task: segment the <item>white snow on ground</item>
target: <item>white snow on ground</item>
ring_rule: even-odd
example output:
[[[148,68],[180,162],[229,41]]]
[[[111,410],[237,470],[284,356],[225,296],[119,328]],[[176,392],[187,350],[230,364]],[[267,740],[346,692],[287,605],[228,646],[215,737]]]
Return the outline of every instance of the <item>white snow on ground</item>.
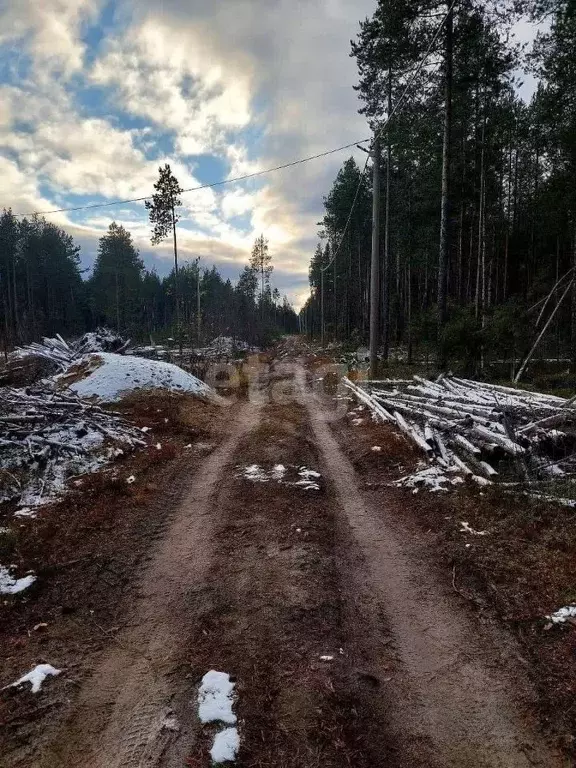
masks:
[[[480,536],[484,536],[488,535],[488,531],[479,531],[475,530],[470,526],[468,522],[460,522],[461,527],[460,532],[464,532]]]
[[[240,744],[240,740],[238,730],[234,728],[228,728],[216,734],[210,753],[212,760],[216,763],[232,762],[235,761]]]
[[[301,487],[307,490],[320,490],[320,486],[316,480],[321,477],[320,473],[302,466],[288,465],[278,464],[269,469],[264,468],[257,464],[241,467],[237,467],[240,471],[237,477],[241,477],[252,482],[264,483],[272,481],[281,484]],[[290,474],[298,478],[293,480],[288,479]]]
[[[27,518],[35,518],[37,514],[37,510],[33,509],[29,507],[24,507],[14,512],[14,517]]]
[[[7,594],[11,595],[19,593],[30,587],[37,578],[31,574],[18,579],[14,578],[6,567],[0,565],[0,594]]]
[[[270,479],[268,472],[256,464],[245,467],[242,471],[241,474],[244,478],[253,482],[268,482]]]
[[[448,491],[447,485],[457,485],[463,482],[462,478],[458,476],[450,477],[444,469],[436,466],[432,466],[404,477],[394,483],[395,486],[414,489],[415,494],[421,489],[425,489],[431,492],[437,492]]]
[[[294,485],[302,486],[307,490],[320,490],[320,487],[318,483],[314,481],[314,478],[319,478],[321,477],[320,473],[309,469],[305,467],[300,467],[298,474],[300,475],[301,480],[295,482]]]
[[[31,684],[31,693],[38,693],[41,689],[44,680],[49,676],[57,676],[62,672],[49,664],[40,664],[17,681],[5,688],[18,687],[28,682]]]
[[[570,605],[559,609],[554,613],[546,618],[556,624],[564,623],[570,618],[576,618],[576,606]]]
[[[205,397],[213,397],[214,393],[206,384],[177,366],[170,363],[131,356],[126,356],[109,353],[98,353],[83,358],[79,365],[86,366],[87,375],[79,381],[72,381],[68,387],[82,397],[95,397],[101,402],[115,402],[124,395],[139,390],[163,389],[178,392],[186,392]],[[56,378],[59,382],[66,384],[71,371]]]
[[[198,694],[198,704],[199,718],[202,723],[221,722],[233,726],[238,720],[232,710],[234,699],[234,683],[230,681],[230,676],[226,673],[211,670],[204,675]]]

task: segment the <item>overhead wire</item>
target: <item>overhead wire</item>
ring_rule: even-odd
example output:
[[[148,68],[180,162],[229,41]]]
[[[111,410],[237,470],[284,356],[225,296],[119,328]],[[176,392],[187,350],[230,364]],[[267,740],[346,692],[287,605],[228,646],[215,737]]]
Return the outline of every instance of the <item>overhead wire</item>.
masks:
[[[370,141],[371,137],[329,150],[266,169],[235,177],[201,185],[181,190],[182,194],[203,190],[254,178],[328,156]],[[122,205],[150,200],[152,195],[141,197],[80,206],[63,208],[46,211],[37,211],[26,213],[16,213],[15,216],[24,217],[38,215],[48,215],[58,213],[67,213]]]
[[[370,137],[283,164],[251,173],[210,183],[200,185],[182,190],[182,194],[213,188],[254,178],[328,156],[373,140],[374,137]],[[402,105],[413,82],[424,67],[435,43],[449,15],[455,7],[457,0],[453,0],[449,9],[444,16],[434,35],[428,48],[418,65],[414,70],[399,100],[385,122],[377,131],[378,136],[387,127],[391,119]],[[152,195],[142,197],[48,210],[14,214],[15,216],[22,217],[38,215],[49,215],[59,213],[69,213],[141,202],[151,199]],[[362,177],[366,170],[369,158],[367,157],[343,236],[335,255],[339,253],[361,186]],[[324,270],[330,267],[335,257]]]

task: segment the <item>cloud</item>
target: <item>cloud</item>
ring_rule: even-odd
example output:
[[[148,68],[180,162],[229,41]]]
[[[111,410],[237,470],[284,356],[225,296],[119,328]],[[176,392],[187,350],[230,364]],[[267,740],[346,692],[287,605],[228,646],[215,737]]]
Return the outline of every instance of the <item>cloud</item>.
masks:
[[[250,123],[251,79],[249,69],[224,70],[224,63],[215,59],[204,35],[202,25],[189,22],[183,26],[166,24],[163,16],[149,16],[131,27],[129,35],[122,34],[110,41],[104,56],[97,60],[91,73],[93,83],[114,88],[118,105],[130,113],[144,118],[176,135],[176,152],[190,156],[224,149],[224,133],[230,129],[241,129]]]
[[[350,38],[355,35],[358,20],[373,11],[374,0],[308,0],[302,3],[285,0],[235,0],[229,3],[210,3],[205,0],[117,0],[106,21],[106,36],[92,47],[86,30],[103,22],[104,0],[20,0],[0,12],[0,44],[22,50],[32,65],[20,82],[5,83],[0,95],[0,152],[9,183],[3,185],[1,202],[21,210],[42,210],[85,202],[139,197],[151,193],[159,164],[169,160],[183,188],[199,186],[197,155],[213,155],[225,163],[217,165],[228,178],[253,172],[365,136],[364,120],[357,115],[354,62],[348,56]],[[248,258],[254,237],[262,231],[269,239],[276,266],[275,278],[281,290],[300,297],[306,286],[308,264],[325,195],[346,153],[229,187],[201,190],[184,196],[180,232],[182,259],[199,256],[237,273]],[[170,244],[151,249],[145,209],[134,207],[51,217],[80,239],[88,259],[95,251],[98,237],[114,218],[128,226],[149,263],[157,262],[165,272],[171,263]]]
[[[95,19],[100,5],[100,0],[20,0],[14,2],[9,0],[0,11],[0,45],[16,44],[19,48],[23,42],[27,43],[27,52],[33,57],[37,76],[45,76],[53,70],[64,76],[68,76],[82,68],[85,46],[81,39],[81,31],[83,23]]]

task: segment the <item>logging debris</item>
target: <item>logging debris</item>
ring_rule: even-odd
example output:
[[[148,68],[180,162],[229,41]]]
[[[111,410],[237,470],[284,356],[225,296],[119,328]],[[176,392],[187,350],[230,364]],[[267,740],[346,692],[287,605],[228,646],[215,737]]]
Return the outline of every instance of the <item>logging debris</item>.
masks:
[[[129,346],[130,341],[105,328],[100,328],[95,331],[86,333],[78,339],[66,342],[59,334],[52,338],[45,337],[41,342],[33,342],[27,346],[16,348],[16,358],[37,357],[53,362],[57,370],[62,371],[84,356],[92,353],[105,352],[123,354]]]
[[[71,391],[57,392],[47,384],[31,388],[19,389],[6,387],[0,389],[0,503],[11,501],[16,502],[22,513],[54,500],[65,491],[67,482],[73,477],[96,471],[112,459],[147,443],[141,431],[127,422],[118,414],[86,401]]]
[[[358,401],[371,410],[375,420],[395,425],[421,452],[425,468],[398,481],[399,485],[415,489],[422,487],[434,491],[446,490],[454,484],[455,476],[468,477],[480,485],[538,482],[544,483],[576,477],[576,412],[573,401],[552,395],[481,382],[443,374],[433,381],[417,376],[410,380],[357,382],[344,378],[343,383],[354,395]]]

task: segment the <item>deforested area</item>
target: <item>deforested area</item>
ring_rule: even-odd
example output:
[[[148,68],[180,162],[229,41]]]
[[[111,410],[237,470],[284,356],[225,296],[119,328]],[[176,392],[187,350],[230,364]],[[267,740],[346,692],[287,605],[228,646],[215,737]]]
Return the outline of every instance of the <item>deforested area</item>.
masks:
[[[8,768],[561,768],[576,764],[576,583],[576,9],[573,0],[309,0],[305,3],[207,0],[45,0],[0,4],[0,763]]]

